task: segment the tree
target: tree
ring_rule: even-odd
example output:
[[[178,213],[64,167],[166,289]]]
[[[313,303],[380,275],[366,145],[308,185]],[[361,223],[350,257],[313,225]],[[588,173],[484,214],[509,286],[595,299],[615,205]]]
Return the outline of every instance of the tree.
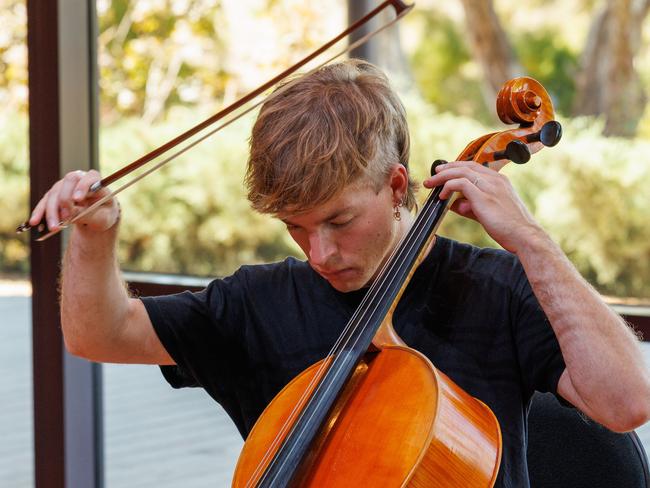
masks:
[[[574,105],[574,115],[605,115],[605,123],[604,134],[611,135],[633,136],[644,109],[647,98],[638,75],[634,67],[634,57],[639,51],[642,25],[650,7],[650,0],[637,1],[627,0],[610,0],[603,4],[593,21],[583,53],[580,72],[578,74],[578,91]]]
[[[513,49],[494,9],[492,0],[461,0],[463,7],[468,28],[466,32],[469,38],[469,42],[474,58],[481,67],[485,76],[485,81],[483,85],[483,95],[487,106],[492,106],[499,90],[504,82],[516,76],[521,75],[523,71]]]
[[[634,136],[638,124],[643,114],[646,97],[640,78],[634,66],[634,59],[640,48],[642,25],[650,7],[650,0],[605,0],[593,19],[587,40],[582,52],[580,66],[574,74],[577,81],[577,93],[573,102],[573,115],[604,115],[605,120],[604,135]],[[524,72],[494,9],[492,0],[460,0],[464,9],[470,47],[475,61],[480,65],[484,75],[483,87],[484,97],[491,103],[503,81]]]
[[[177,2],[132,2],[125,0],[116,0],[98,4],[99,27],[98,52],[100,71],[101,109],[104,123],[119,119],[123,115],[140,115],[148,123],[152,123],[161,117],[169,106],[176,104],[194,105],[221,97],[225,89],[224,77],[220,63],[224,49],[219,27],[215,20],[220,18],[222,7],[216,0]]]
[[[381,32],[368,41],[354,49],[350,52],[350,56],[364,59],[399,77],[410,85],[414,83],[412,73],[407,59],[402,48],[399,33],[399,22]],[[394,19],[394,9],[385,9],[380,14],[350,36],[351,43],[387,24]],[[348,0],[348,25],[361,18],[375,7],[376,3],[370,0]]]
[[[27,57],[26,34],[27,14],[24,0],[4,0],[0,13],[0,23],[3,27],[0,33],[0,112],[9,114],[26,113],[27,105]]]

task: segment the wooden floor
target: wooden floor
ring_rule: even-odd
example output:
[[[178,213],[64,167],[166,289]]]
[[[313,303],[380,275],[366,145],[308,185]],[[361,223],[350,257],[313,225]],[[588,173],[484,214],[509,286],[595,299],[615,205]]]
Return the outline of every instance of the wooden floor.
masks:
[[[190,389],[174,390],[167,386],[157,367],[143,366],[105,365],[104,369],[106,488],[216,488],[229,486],[231,476],[242,442],[234,427],[218,405],[201,390]],[[30,300],[27,296],[10,297],[0,296],[0,404],[2,411],[0,418],[0,488],[31,488],[33,484],[32,462]],[[650,454],[650,423],[638,431],[646,449]],[[650,367],[650,342],[642,345]]]

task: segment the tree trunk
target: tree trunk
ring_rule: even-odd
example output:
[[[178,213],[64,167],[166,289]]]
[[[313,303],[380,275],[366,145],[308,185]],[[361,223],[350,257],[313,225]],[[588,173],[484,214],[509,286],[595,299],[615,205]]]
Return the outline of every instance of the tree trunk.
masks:
[[[467,26],[467,32],[473,57],[480,65],[484,74],[483,93],[487,106],[493,106],[496,95],[504,82],[516,76],[520,76],[523,71],[517,60],[513,49],[508,40],[507,36],[500,23],[493,6],[492,0],[461,0],[464,9]]]
[[[581,68],[577,78],[577,93],[574,105],[574,115],[596,115],[603,114],[605,118],[604,134],[632,137],[635,133],[638,123],[642,116],[647,98],[638,75],[634,68],[634,57],[640,48],[642,23],[650,7],[650,0],[609,0],[595,17],[591,27],[581,61]]]
[[[400,82],[412,86],[414,81],[410,67],[402,48],[399,33],[399,22],[389,28],[377,34],[363,44],[351,50],[350,57],[363,59],[368,61],[397,77]],[[388,23],[396,17],[392,8],[387,8],[369,22],[350,35],[350,44],[373,31]],[[348,25],[362,17],[377,6],[377,2],[372,0],[348,0]]]

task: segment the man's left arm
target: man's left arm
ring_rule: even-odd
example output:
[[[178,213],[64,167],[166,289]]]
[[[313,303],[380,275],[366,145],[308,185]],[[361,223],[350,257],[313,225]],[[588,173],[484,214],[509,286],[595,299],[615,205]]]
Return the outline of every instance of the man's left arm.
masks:
[[[516,250],[532,288],[558,339],[566,367],[560,378],[557,389],[559,394],[593,419],[614,431],[629,431],[645,423],[650,418],[650,383],[637,338],[621,317],[605,304],[596,290],[584,280],[560,249],[543,230],[539,229],[530,233]]]
[[[437,175],[424,181],[427,187],[445,185],[440,198],[448,198],[455,192],[462,192],[462,197],[453,202],[452,209],[463,216],[477,220],[500,245],[517,255],[523,266],[534,293],[546,315],[557,337],[566,365],[558,384],[558,393],[590,417],[612,430],[621,432],[634,429],[650,419],[650,377],[644,362],[637,338],[621,317],[606,305],[596,290],[584,280],[558,246],[535,221],[521,201],[505,176],[473,162],[453,162],[437,167]]]

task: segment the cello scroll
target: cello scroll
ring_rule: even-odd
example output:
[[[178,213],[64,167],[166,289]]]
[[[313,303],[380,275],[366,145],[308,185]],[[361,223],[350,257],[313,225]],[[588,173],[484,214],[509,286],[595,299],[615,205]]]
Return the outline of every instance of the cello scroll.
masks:
[[[527,162],[531,155],[546,147],[553,147],[561,140],[562,130],[560,123],[556,121],[552,101],[546,90],[538,81],[528,77],[521,77],[507,81],[502,87],[497,97],[496,108],[500,120],[507,124],[520,124],[517,128],[482,136],[469,143],[456,159],[463,161],[475,161],[497,171],[510,161],[520,164]],[[435,162],[432,168],[432,175],[435,167]]]

